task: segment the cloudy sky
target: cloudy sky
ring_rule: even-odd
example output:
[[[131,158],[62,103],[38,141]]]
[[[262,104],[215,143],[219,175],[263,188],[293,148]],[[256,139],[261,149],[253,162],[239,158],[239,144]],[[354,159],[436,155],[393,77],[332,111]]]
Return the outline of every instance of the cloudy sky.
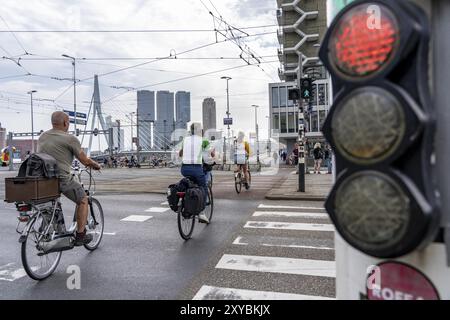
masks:
[[[84,112],[88,110],[93,88],[93,75],[98,73],[104,113],[127,124],[126,115],[136,110],[136,91],[127,91],[124,87],[177,91],[182,90],[191,91],[192,120],[201,121],[201,105],[203,98],[211,96],[217,101],[217,117],[219,128],[226,109],[226,83],[220,76],[230,76],[230,109],[237,128],[254,128],[254,111],[251,104],[261,105],[258,116],[262,137],[267,137],[268,93],[268,83],[277,81],[278,60],[276,56],[276,0],[174,0],[165,1],[147,0],[84,0],[78,1],[58,0],[30,0],[26,1],[2,0],[0,12],[0,58],[0,83],[0,121],[3,127],[13,131],[30,131],[31,127],[28,90],[35,90],[35,131],[49,129],[49,115],[56,109],[73,108],[73,91],[69,80],[72,76],[72,66],[69,60],[61,58],[62,54],[78,57],[76,79],[82,80],[77,85],[77,111]],[[251,36],[242,39],[242,47],[263,58],[261,66],[246,66],[246,62],[239,58],[242,50],[230,41],[223,42],[224,37],[216,34],[212,31],[204,32],[147,32],[153,30],[214,30],[213,18],[208,10],[219,16],[235,27],[243,28]],[[141,30],[146,32],[85,32],[54,32],[67,30],[98,31]],[[177,54],[177,59],[153,59],[171,55]],[[123,71],[105,74],[119,69],[144,64]],[[182,52],[205,45],[210,45],[187,53]],[[125,134],[129,143],[131,133],[127,130]],[[52,31],[48,32],[23,32],[19,31]],[[235,32],[236,37],[245,35]],[[226,59],[204,59],[222,57]],[[217,29],[225,26],[216,24]],[[211,73],[204,76],[197,76],[204,73]]]

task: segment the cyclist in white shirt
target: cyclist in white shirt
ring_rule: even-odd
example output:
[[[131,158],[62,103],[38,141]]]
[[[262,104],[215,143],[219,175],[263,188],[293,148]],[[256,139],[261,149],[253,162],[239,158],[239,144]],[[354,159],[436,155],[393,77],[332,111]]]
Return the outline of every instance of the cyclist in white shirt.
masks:
[[[184,138],[182,148],[179,153],[180,157],[182,157],[182,161],[181,174],[185,177],[191,177],[195,178],[197,184],[204,190],[205,196],[205,202],[207,201],[208,191],[205,173],[203,169],[203,157],[204,151],[208,150],[209,144],[208,140],[203,139],[202,127],[200,123],[192,123],[190,129],[191,135]],[[198,217],[199,221],[205,223],[209,223],[208,218],[201,212]],[[215,150],[210,151],[212,157],[215,157]]]

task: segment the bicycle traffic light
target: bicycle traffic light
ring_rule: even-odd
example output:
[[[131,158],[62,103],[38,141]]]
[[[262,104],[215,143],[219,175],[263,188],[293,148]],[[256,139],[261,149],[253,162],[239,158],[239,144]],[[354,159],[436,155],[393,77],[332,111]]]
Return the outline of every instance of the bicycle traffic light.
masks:
[[[76,136],[78,137],[80,134],[80,129],[77,128],[76,131]]]
[[[99,131],[96,127],[93,131],[94,136],[97,136],[99,132]]]
[[[333,81],[334,103],[324,124],[323,133],[333,148],[336,159],[336,182],[326,202],[325,206],[338,232],[350,245],[371,256],[382,258],[399,257],[427,244],[435,238],[439,228],[439,213],[433,161],[435,125],[428,81],[429,23],[427,16],[420,8],[409,1],[374,0],[353,2],[338,14],[328,30],[320,50],[320,57],[332,76]]]

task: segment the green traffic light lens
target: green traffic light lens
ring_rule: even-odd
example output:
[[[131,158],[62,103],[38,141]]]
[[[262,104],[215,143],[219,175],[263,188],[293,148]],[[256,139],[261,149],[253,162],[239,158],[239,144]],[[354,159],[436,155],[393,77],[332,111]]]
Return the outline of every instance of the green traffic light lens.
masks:
[[[406,126],[405,119],[405,114],[399,100],[388,91],[377,87],[364,87],[356,91],[336,106],[336,111],[331,121],[332,134],[339,152],[347,159],[358,164],[373,164],[384,160],[395,152],[404,138]]]
[[[360,248],[367,249],[380,249],[393,246],[399,243],[404,237],[411,219],[410,200],[399,184],[385,174],[373,171],[366,171],[354,174],[344,180],[342,184],[337,188],[334,204],[336,222],[340,227],[349,242]]]

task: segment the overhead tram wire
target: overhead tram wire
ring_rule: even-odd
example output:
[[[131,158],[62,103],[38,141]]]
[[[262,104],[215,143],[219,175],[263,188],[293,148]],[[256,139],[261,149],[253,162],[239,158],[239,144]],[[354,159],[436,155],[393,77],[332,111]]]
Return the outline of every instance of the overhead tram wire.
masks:
[[[0,15],[0,18],[4,23],[8,29],[9,31],[13,36],[19,45],[25,53],[27,56],[28,52],[27,51],[19,40],[15,34],[10,28],[8,24],[4,18]]]

